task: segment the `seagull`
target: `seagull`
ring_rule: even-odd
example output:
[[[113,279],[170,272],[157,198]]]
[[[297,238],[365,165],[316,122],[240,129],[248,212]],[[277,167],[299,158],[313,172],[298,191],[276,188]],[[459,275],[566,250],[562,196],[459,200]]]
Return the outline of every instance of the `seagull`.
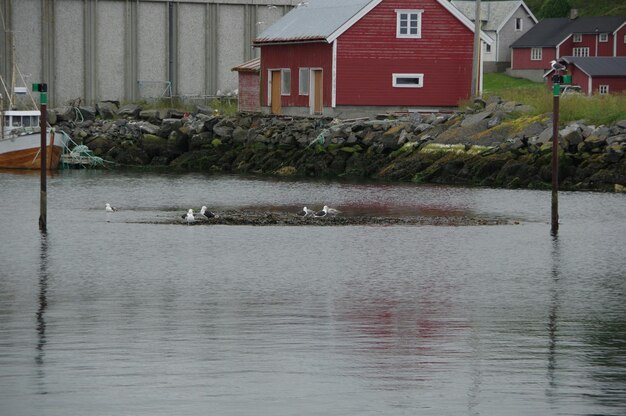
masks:
[[[329,208],[329,207],[325,205],[323,208],[323,211],[327,213],[326,214],[334,216],[340,213],[341,211],[338,210],[333,208]]]
[[[193,213],[193,209],[189,209],[185,217],[186,220],[188,225],[196,221],[195,220]]]
[[[108,203],[107,202],[105,208],[106,212],[114,212],[118,210],[117,208],[113,207]]]
[[[208,211],[206,206],[202,206],[202,207],[199,214],[202,217],[200,218],[204,217],[204,219],[214,218],[218,218],[219,216],[216,214],[210,211]]]
[[[313,216],[315,216],[315,211],[310,209],[305,206],[302,211],[303,211],[303,214],[300,214],[304,217]]]
[[[560,63],[555,60],[553,60],[549,63],[551,64],[551,68],[556,71],[561,71],[566,69],[566,66],[561,63]]]
[[[277,7],[277,6],[270,4],[266,6],[268,7],[266,8],[271,9],[276,9]]]
[[[298,3],[297,3],[296,7],[300,7],[307,6],[309,3],[306,1],[302,1]]]

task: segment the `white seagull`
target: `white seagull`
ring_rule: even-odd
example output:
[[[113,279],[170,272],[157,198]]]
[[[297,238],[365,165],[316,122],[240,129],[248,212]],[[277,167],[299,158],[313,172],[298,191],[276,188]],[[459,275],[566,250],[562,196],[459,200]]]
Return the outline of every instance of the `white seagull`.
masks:
[[[327,213],[326,214],[333,216],[334,216],[340,213],[341,211],[338,210],[333,208],[329,208],[329,207],[325,205],[323,208],[323,211]]]
[[[193,209],[189,209],[187,213],[185,218],[187,222],[188,226],[189,225],[194,222],[195,222],[195,219],[193,213]]]
[[[560,63],[555,60],[553,60],[549,63],[551,64],[551,68],[556,71],[561,71],[566,69],[566,66],[561,63]]]
[[[220,217],[216,214],[210,211],[208,211],[206,206],[202,206],[199,215],[204,218],[202,219],[216,218]]]
[[[302,211],[303,211],[304,214],[301,216],[306,217],[311,216],[315,216],[315,211],[310,209],[305,206]]]
[[[105,208],[106,212],[114,212],[118,210],[117,208],[113,207],[108,203],[106,203]]]

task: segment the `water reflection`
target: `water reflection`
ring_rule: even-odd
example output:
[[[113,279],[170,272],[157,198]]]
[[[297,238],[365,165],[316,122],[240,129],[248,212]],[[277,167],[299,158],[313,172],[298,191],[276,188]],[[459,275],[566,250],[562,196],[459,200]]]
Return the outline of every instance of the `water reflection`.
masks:
[[[45,313],[48,305],[47,300],[48,278],[48,244],[47,233],[43,231],[40,238],[40,251],[39,255],[40,259],[39,278],[38,308],[36,314],[36,321],[37,341],[35,361],[36,363],[37,379],[39,380],[40,394],[46,394],[43,383],[44,375],[44,365],[46,337],[46,328]]]
[[[548,320],[548,337],[549,335],[547,372],[550,390],[547,394],[550,395],[556,393],[552,390],[556,389],[555,373],[557,366],[557,362],[556,358],[557,350],[558,316],[559,308],[560,274],[560,249],[558,236],[554,234],[552,242],[552,250],[551,254],[552,262],[551,274],[552,286],[550,300],[550,308]]]

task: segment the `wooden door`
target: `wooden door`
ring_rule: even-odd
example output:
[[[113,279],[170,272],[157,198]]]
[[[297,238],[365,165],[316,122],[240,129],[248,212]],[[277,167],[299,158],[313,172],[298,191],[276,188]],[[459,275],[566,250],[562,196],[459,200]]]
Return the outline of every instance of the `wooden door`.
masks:
[[[313,102],[313,112],[316,114],[321,114],[323,111],[323,81],[322,70],[313,70],[313,95],[314,93]]]
[[[271,71],[271,110],[272,114],[281,114],[281,71]]]

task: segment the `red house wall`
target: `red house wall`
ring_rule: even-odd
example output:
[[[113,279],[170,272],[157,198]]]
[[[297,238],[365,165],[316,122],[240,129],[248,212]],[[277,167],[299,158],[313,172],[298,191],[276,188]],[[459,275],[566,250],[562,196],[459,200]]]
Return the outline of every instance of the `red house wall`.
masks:
[[[556,59],[556,48],[542,48],[542,60],[539,61],[531,60],[531,48],[513,48],[512,69],[518,70],[529,69],[539,69],[546,70],[550,68],[550,62]]]
[[[593,77],[592,80],[592,85],[593,93],[598,93],[600,85],[609,85],[609,93],[612,94],[626,91],[626,77]]]
[[[599,34],[598,37],[598,47],[597,56],[613,56],[613,35],[609,33],[608,37],[608,41],[606,42],[600,42],[599,39]]]
[[[625,25],[617,32],[616,39],[616,56],[626,56],[626,25]]]
[[[260,78],[258,73],[254,72],[239,72],[238,76],[239,80],[239,111],[246,112],[256,112],[260,111]]]
[[[443,7],[434,0],[389,0],[381,3],[337,39],[337,105],[441,106],[456,106],[459,100],[469,98],[471,85],[473,32]],[[396,39],[396,9],[423,10],[421,39]],[[392,73],[411,73],[424,74],[422,88],[393,88],[392,83]]]
[[[291,95],[281,97],[281,106],[286,107],[309,107],[309,96],[299,96],[299,68],[321,68],[323,72],[323,107],[330,107],[332,103],[332,45],[324,43],[311,43],[304,44],[266,45],[261,47],[261,100],[264,107],[268,102],[268,84],[269,70],[290,68],[291,72]]]

